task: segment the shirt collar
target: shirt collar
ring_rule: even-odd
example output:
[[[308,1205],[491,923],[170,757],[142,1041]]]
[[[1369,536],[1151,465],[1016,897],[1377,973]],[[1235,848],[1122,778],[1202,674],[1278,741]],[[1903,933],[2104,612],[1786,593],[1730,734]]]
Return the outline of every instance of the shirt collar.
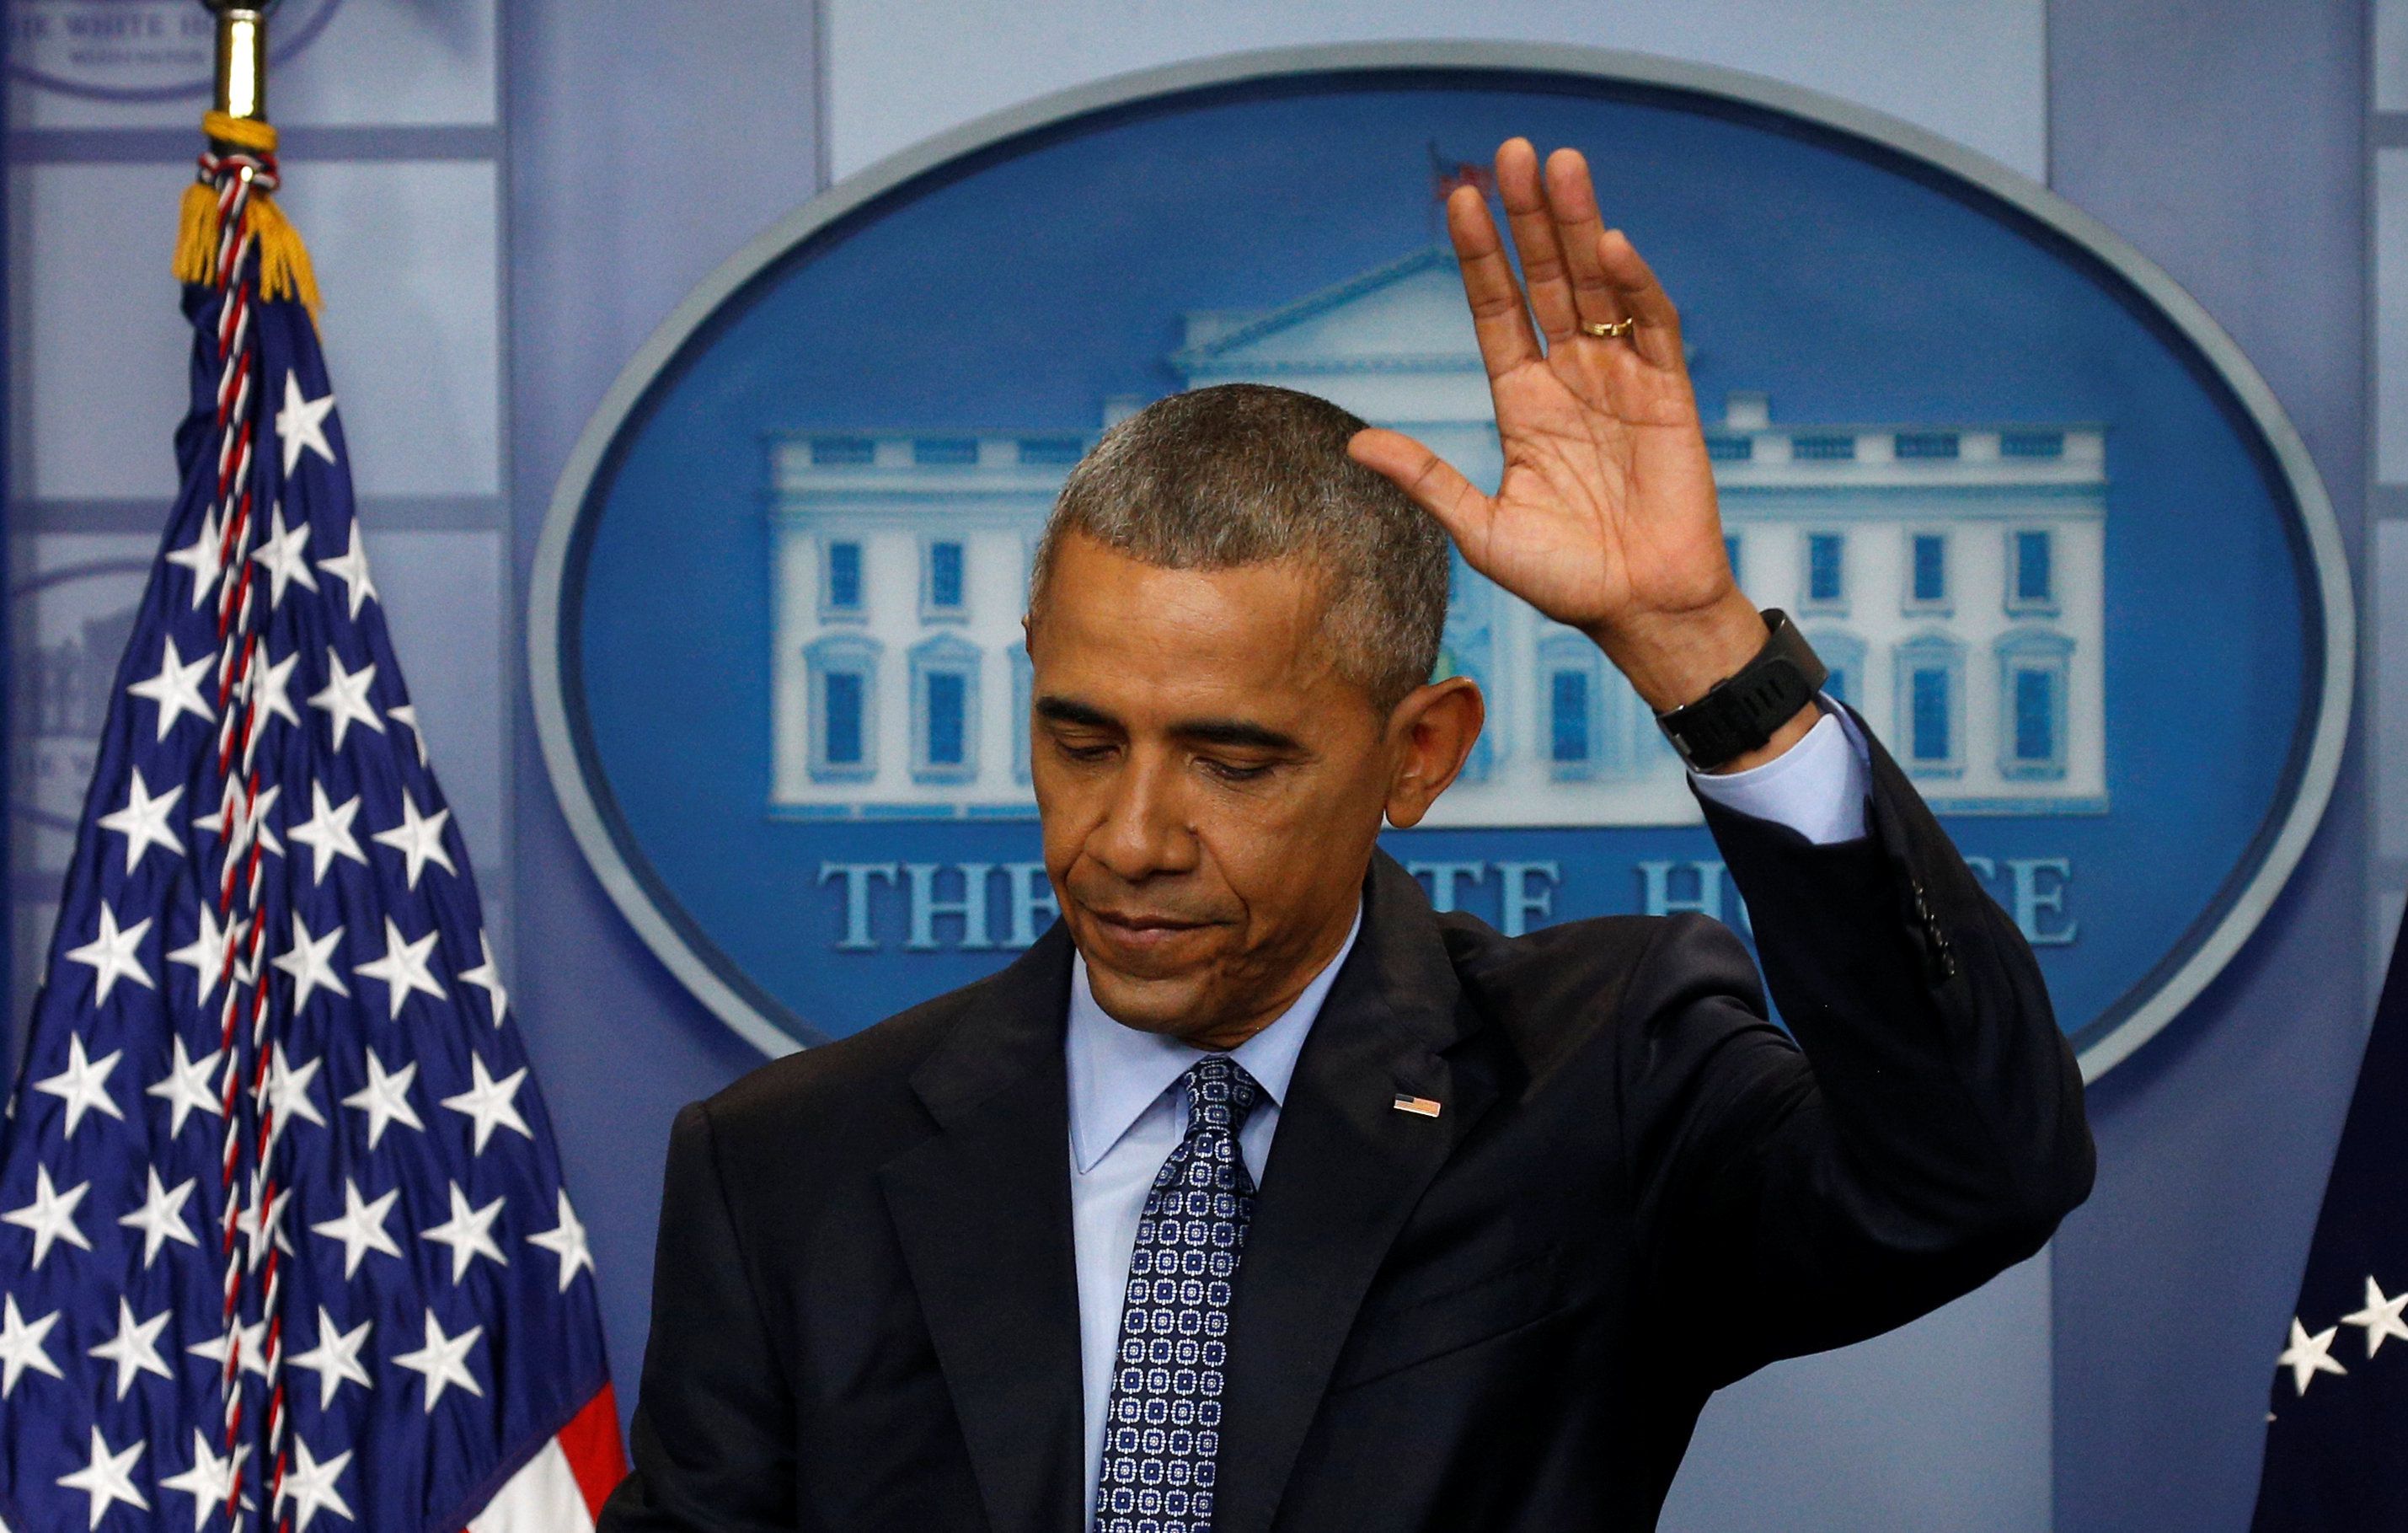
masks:
[[[1083,956],[1074,957],[1066,1042],[1071,1140],[1075,1164],[1080,1173],[1089,1172],[1166,1091],[1206,1052],[1172,1038],[1123,1025],[1111,1018],[1095,999]],[[1275,1105],[1283,1104],[1303,1043],[1360,932],[1360,905],[1343,945],[1283,1014],[1231,1052],[1232,1055]]]

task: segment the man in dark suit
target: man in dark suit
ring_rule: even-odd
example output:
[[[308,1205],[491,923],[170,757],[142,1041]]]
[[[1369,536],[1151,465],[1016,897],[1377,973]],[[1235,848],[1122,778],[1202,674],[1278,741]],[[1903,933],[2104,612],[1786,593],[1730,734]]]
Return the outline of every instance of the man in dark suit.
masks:
[[[603,1513],[607,1531],[993,1529],[999,1533],[1648,1528],[1707,1395],[1770,1359],[1867,1338],[1962,1293],[2039,1247],[2090,1184],[2080,1082],[2028,950],[1859,719],[1815,700],[1813,656],[1734,587],[1671,304],[1627,240],[1601,225],[1584,164],[1512,140],[1497,159],[1526,292],[1477,192],[1455,193],[1448,218],[1492,385],[1506,471],[1490,497],[1418,444],[1285,391],[1236,387],[1175,395],[1111,431],[1069,480],[1039,552],[1031,598],[1032,770],[1061,922],[1007,970],[844,1040],[769,1066],[680,1117],[673,1136],[632,1474]],[[1753,965],[1727,929],[1700,918],[1607,918],[1510,938],[1432,903],[1374,843],[1383,823],[1413,825],[1463,766],[1484,719],[1475,685],[1431,676],[1446,604],[1448,535],[1473,568],[1598,643],[1667,723],[1753,919],[1764,968],[1797,1043],[1769,1023]]]

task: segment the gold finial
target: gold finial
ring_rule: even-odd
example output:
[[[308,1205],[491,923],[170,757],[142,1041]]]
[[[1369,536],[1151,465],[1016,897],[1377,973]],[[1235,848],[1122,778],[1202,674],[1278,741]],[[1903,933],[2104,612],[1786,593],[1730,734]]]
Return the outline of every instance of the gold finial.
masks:
[[[217,18],[215,84],[215,110],[238,120],[265,122],[268,17],[278,0],[199,0]]]

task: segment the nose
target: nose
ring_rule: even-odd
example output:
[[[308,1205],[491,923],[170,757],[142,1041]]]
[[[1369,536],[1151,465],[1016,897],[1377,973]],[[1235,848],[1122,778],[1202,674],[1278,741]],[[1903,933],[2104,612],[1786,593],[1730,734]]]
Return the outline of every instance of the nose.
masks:
[[[1192,871],[1197,866],[1198,849],[1175,766],[1157,754],[1134,752],[1115,781],[1102,816],[1089,835],[1087,850],[1091,857],[1125,882],[1135,883],[1153,878]]]

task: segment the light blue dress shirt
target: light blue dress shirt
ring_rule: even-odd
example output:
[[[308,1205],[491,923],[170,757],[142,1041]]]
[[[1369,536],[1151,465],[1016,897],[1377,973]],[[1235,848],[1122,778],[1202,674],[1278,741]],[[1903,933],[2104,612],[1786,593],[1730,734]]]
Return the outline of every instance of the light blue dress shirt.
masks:
[[[1185,1133],[1185,1103],[1178,1085],[1186,1069],[1206,1051],[1115,1023],[1095,1000],[1083,957],[1073,965],[1066,1040],[1071,1195],[1083,1388],[1086,1508],[1093,1505],[1130,1256],[1151,1182]],[[1870,782],[1869,755],[1851,720],[1827,704],[1827,713],[1799,744],[1766,765],[1731,775],[1694,775],[1699,793],[1732,810],[1789,826],[1818,845],[1852,839],[1864,834],[1863,806]],[[1240,1153],[1258,1184],[1304,1040],[1361,931],[1359,907],[1345,943],[1284,1013],[1233,1051],[1233,1057],[1262,1088],[1263,1098],[1240,1132]]]

